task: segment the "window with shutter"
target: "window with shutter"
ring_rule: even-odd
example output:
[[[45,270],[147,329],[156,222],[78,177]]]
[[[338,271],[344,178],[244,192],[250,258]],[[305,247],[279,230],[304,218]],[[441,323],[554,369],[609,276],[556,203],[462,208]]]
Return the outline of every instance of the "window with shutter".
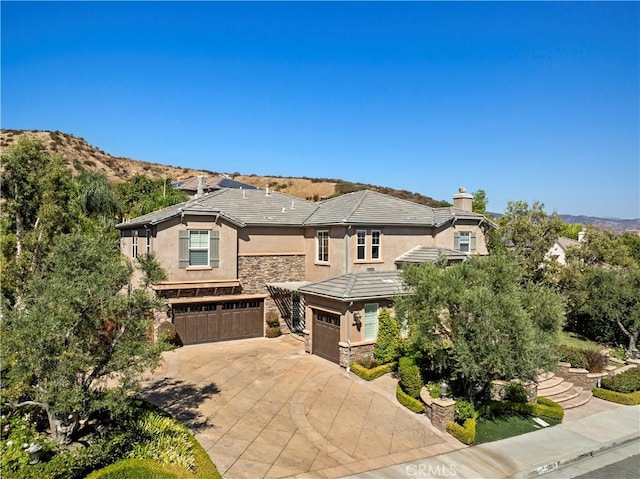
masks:
[[[374,304],[365,304],[364,309],[365,310],[364,327],[365,339],[376,339],[378,331],[378,304],[376,303]]]

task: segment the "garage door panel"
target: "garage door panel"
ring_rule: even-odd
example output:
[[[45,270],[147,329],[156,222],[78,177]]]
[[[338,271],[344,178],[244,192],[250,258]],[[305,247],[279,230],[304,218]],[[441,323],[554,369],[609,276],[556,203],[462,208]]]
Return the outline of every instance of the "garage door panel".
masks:
[[[252,301],[243,301],[220,303],[196,304],[184,306],[174,306],[174,322],[177,333],[184,345],[191,344],[257,337],[264,336],[263,315],[264,308],[262,299]]]
[[[340,317],[339,315],[313,310],[313,334],[312,341],[313,353],[332,362],[339,363],[339,351],[340,331]]]

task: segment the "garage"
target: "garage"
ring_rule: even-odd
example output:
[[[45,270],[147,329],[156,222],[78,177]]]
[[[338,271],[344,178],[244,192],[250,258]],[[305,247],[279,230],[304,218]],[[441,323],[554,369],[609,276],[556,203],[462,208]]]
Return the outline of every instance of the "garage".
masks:
[[[219,302],[207,302],[188,304],[173,304],[173,321],[179,338],[184,345],[230,340],[260,337],[264,336],[264,303],[262,299]]]
[[[340,317],[339,315],[313,309],[313,326],[312,343],[313,353],[332,362],[339,363],[339,351],[340,331]]]

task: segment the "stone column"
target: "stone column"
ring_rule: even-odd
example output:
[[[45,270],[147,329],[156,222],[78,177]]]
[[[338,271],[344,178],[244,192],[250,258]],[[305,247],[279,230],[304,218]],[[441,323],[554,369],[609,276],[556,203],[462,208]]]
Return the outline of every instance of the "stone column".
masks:
[[[437,428],[442,431],[446,431],[446,427],[449,422],[453,422],[455,419],[455,401],[451,399],[446,399],[432,398],[432,412],[431,423]]]

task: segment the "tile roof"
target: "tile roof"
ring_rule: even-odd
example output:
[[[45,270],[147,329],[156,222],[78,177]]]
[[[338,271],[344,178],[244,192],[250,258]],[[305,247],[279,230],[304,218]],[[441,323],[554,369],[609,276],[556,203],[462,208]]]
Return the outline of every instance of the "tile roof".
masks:
[[[204,191],[209,191],[222,188],[233,188],[254,189],[258,189],[255,186],[239,182],[225,175],[220,175],[216,176],[205,177]],[[172,186],[177,189],[194,192],[198,191],[198,175],[184,180],[172,183]]]
[[[121,229],[157,224],[168,219],[182,214],[189,215],[220,216],[239,226],[256,225],[302,226],[306,218],[317,208],[316,204],[306,200],[275,192],[268,193],[264,190],[258,189],[247,190],[234,188],[222,188],[195,199],[142,216],[116,226]]]
[[[468,254],[458,251],[445,248],[441,248],[420,246],[416,246],[415,248],[397,258],[395,261],[396,264],[405,263],[411,263],[415,264],[419,263],[430,262],[436,263],[445,258],[448,261],[461,261],[469,258]]]
[[[312,294],[324,297],[346,301],[366,300],[370,299],[391,298],[399,294],[407,294],[404,281],[399,275],[398,271],[367,271],[365,272],[356,272],[350,273],[300,287],[298,291],[302,293]]]
[[[145,215],[117,225],[120,229],[156,224],[180,214],[219,215],[240,226],[251,225],[312,226],[327,226],[339,224],[352,225],[389,225],[437,227],[457,219],[468,219],[491,222],[481,215],[453,208],[433,208],[372,191],[366,190],[350,193],[316,203],[277,192],[270,192],[260,189],[221,188],[193,200]]]

